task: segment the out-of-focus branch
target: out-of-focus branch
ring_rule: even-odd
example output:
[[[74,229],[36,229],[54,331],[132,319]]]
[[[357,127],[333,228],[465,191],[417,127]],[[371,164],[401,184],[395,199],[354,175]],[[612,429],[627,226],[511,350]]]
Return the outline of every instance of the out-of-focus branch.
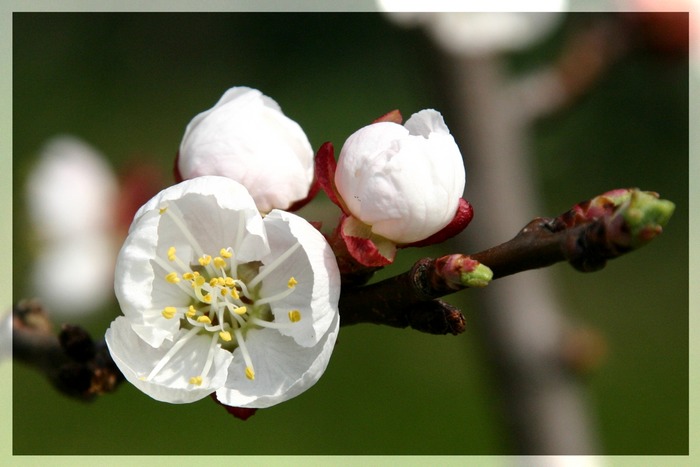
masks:
[[[13,307],[12,325],[13,358],[33,367],[45,376],[56,389],[68,396],[88,402],[98,395],[113,391],[125,379],[114,363],[103,341],[95,343],[86,331],[77,326],[64,325],[57,336],[42,304],[37,300],[22,300]]]
[[[573,32],[566,40],[559,56],[552,63],[537,69],[531,73],[509,80],[503,91],[508,100],[519,103],[511,109],[518,114],[522,121],[530,122],[558,111],[570,105],[592,88],[616,61],[622,57],[632,45],[632,38],[627,24],[618,17],[605,17]]]

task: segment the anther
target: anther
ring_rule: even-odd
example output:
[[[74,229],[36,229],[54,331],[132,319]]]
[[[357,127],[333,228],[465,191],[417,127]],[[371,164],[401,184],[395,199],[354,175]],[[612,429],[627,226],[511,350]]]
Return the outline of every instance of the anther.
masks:
[[[290,310],[288,313],[289,320],[294,323],[295,323],[301,320],[301,315],[300,311],[295,309],[296,310]]]
[[[218,257],[218,256],[214,258],[214,266],[218,268],[222,269],[226,267],[226,263],[224,259],[222,257]]]
[[[232,251],[228,249],[222,248],[219,253],[220,255],[221,256],[225,258],[231,258],[233,255]]]
[[[167,256],[169,261],[174,261],[176,258],[176,250],[174,246],[172,246],[168,249],[167,254]]]
[[[290,278],[287,285],[288,285],[288,288],[293,288],[296,284],[297,286],[298,282],[294,277],[290,277]]]
[[[180,280],[176,272],[171,272],[165,276],[166,281],[173,284],[178,283]]]
[[[176,312],[176,308],[171,306],[167,307],[166,306],[162,312],[163,317],[167,319],[171,319],[175,316]]]
[[[223,331],[219,332],[219,337],[224,341],[228,342],[232,340],[232,336],[231,336],[230,332],[226,331]]]
[[[208,316],[204,315],[197,317],[197,322],[207,324],[211,324],[211,320]]]
[[[198,261],[201,266],[205,266],[209,265],[212,259],[213,258],[209,255],[207,255],[205,254],[198,259]]]
[[[189,383],[198,386],[202,384],[202,376],[197,376],[189,379]]]
[[[246,366],[245,373],[246,377],[250,380],[254,380],[255,378],[255,373],[252,367],[248,366],[247,368]]]

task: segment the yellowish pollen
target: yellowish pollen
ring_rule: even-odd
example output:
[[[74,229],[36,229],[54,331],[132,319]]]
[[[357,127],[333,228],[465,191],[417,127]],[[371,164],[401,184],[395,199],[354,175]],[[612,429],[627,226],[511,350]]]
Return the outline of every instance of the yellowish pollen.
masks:
[[[224,284],[229,287],[233,287],[235,284],[235,282],[233,278],[231,277],[226,277],[224,280]]]
[[[201,323],[210,324],[211,324],[211,320],[208,316],[204,315],[197,317],[197,322]]]
[[[230,291],[230,289],[226,288],[222,288],[221,291],[221,295],[224,296],[228,295],[228,294]]]
[[[176,257],[176,250],[174,246],[172,246],[168,249],[167,254],[167,256],[169,261],[174,261]]]
[[[207,295],[203,296],[202,299],[205,303],[211,303],[212,299],[211,293]]]
[[[294,277],[290,277],[289,281],[288,282],[288,288],[292,288],[299,283],[297,281]]]
[[[187,272],[182,275],[183,279],[188,280],[193,280],[195,276],[192,272]]]
[[[247,312],[247,308],[244,306],[242,306],[235,309],[234,310],[235,313],[239,315],[242,315],[246,313]]]
[[[226,331],[223,331],[219,332],[219,337],[224,341],[228,342],[232,340],[232,336],[231,336],[230,332]]]
[[[204,255],[198,259],[198,261],[201,266],[206,266],[211,263],[212,258],[210,255],[206,255],[207,254]]]
[[[201,376],[198,376],[190,378],[189,383],[198,386],[202,384],[202,378]]]
[[[209,284],[213,287],[218,285],[219,283],[219,278],[212,278],[211,280],[210,278]]]
[[[202,276],[197,275],[194,279],[194,285],[195,285],[199,287],[203,286],[206,282],[205,278]]]
[[[229,249],[222,248],[219,253],[221,254],[219,255],[225,258],[231,258],[233,255],[232,251],[228,250]]]
[[[237,289],[235,287],[231,287],[233,288],[227,289],[231,292],[231,296],[235,299],[237,300],[240,299],[240,296]]]
[[[165,276],[166,281],[174,284],[179,282],[180,280],[176,272],[171,272]]]
[[[190,305],[187,312],[186,311],[186,316],[190,318],[194,317],[196,314],[196,310],[193,305]]]
[[[164,214],[167,210],[167,207],[163,207],[159,209],[159,213],[160,215]]]
[[[300,311],[298,310],[290,310],[288,314],[289,318],[290,321],[294,323],[300,321],[301,317]]]
[[[176,308],[171,306],[167,307],[166,306],[162,312],[163,317],[167,319],[171,319],[175,316],[176,312]]]
[[[254,380],[255,378],[255,374],[253,368],[249,367],[246,367],[245,373],[246,377],[250,380]]]
[[[226,263],[224,259],[218,256],[214,258],[214,263],[215,267],[220,268],[224,268],[226,267]]]

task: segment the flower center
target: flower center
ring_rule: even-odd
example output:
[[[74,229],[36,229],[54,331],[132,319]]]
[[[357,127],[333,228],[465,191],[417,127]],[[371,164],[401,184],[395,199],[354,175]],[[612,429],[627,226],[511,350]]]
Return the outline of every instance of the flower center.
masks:
[[[298,282],[294,277],[290,277],[285,284],[281,284],[277,293],[263,297],[260,293],[263,281],[274,269],[285,262],[300,245],[297,241],[281,255],[261,270],[262,263],[258,261],[239,264],[233,247],[227,246],[220,248],[217,255],[204,252],[188,228],[175,205],[161,207],[160,214],[169,217],[185,237],[193,253],[192,261],[182,261],[175,246],[169,246],[165,258],[156,257],[156,262],[165,272],[162,276],[169,287],[176,287],[190,298],[187,306],[167,306],[160,312],[165,319],[180,319],[180,329],[187,330],[159,362],[146,379],[151,380],[187,341],[199,335],[210,335],[211,342],[205,364],[199,373],[189,379],[190,384],[201,385],[213,362],[215,350],[220,347],[232,351],[239,347],[245,363],[245,376],[252,381],[255,377],[253,360],[245,344],[246,335],[250,330],[262,328],[281,328],[290,326],[301,320],[301,311],[293,309],[288,312],[288,322],[276,322],[270,308],[270,304],[284,299],[293,292]],[[244,223],[241,217],[239,224]]]

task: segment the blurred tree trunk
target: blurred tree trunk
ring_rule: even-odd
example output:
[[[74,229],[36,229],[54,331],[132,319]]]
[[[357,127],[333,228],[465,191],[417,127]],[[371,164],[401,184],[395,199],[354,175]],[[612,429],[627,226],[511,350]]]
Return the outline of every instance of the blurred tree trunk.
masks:
[[[538,270],[511,276],[495,282],[474,294],[478,302],[474,318],[492,366],[514,452],[518,454],[596,454],[599,449],[584,391],[575,375],[566,365],[562,355],[567,336],[571,328],[561,311],[549,270]],[[506,240],[530,219],[543,213],[536,190],[536,171],[531,162],[528,139],[532,117],[524,103],[513,98],[499,56],[449,57],[447,71],[455,106],[459,110],[449,122],[462,146],[468,173],[466,197],[475,208],[475,218],[456,251],[471,251]]]

